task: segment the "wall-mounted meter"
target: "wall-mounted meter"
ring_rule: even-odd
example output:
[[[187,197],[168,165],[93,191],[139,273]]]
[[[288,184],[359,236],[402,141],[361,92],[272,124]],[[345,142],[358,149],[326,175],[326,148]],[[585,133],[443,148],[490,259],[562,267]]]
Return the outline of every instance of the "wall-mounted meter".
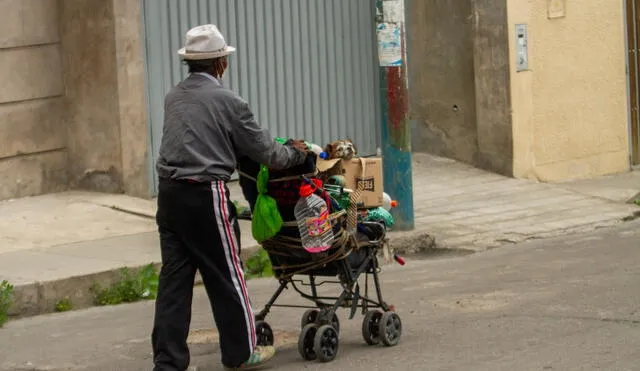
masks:
[[[528,45],[527,24],[515,24],[516,48],[516,72],[524,71],[528,70]]]

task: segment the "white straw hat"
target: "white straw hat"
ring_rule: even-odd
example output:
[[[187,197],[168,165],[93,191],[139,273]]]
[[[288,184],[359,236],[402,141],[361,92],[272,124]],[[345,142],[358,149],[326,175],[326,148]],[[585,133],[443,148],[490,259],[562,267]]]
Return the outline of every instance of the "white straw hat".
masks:
[[[185,42],[185,46],[178,51],[179,56],[185,60],[199,60],[219,58],[231,54],[236,50],[234,47],[227,45],[223,36],[216,26],[211,24],[197,26],[193,28],[186,33]]]

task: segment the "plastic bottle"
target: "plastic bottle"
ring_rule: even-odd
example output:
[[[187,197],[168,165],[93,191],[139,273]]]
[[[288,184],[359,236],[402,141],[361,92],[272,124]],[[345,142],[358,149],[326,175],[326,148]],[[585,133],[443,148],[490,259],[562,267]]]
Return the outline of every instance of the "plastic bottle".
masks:
[[[324,152],[322,148],[316,144],[305,141],[304,142],[305,144],[309,150],[313,152],[320,158],[324,160],[328,159],[328,153]],[[277,142],[284,145],[289,139],[288,138],[280,137],[276,137],[275,140]]]
[[[328,158],[328,154],[325,152],[323,150],[319,145],[311,143],[305,142],[310,151],[314,152],[316,155],[322,159],[326,159]]]
[[[300,198],[294,209],[294,213],[299,229],[302,245],[305,250],[311,253],[318,253],[328,250],[332,245],[334,236],[330,219],[329,210],[326,201],[314,193],[315,184],[303,184],[300,188]]]
[[[393,208],[397,207],[397,201],[391,199],[391,198],[387,193],[383,193],[383,206],[382,206],[386,211],[390,211]]]

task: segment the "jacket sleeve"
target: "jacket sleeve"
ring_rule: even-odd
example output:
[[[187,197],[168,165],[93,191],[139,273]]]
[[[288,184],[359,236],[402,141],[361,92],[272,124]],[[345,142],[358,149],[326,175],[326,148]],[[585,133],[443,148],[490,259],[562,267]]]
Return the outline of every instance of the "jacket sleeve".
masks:
[[[235,119],[231,123],[231,133],[236,150],[239,156],[246,156],[256,162],[277,170],[289,168],[302,164],[306,158],[306,154],[294,148],[280,144],[274,141],[269,132],[266,128],[262,128],[256,121],[254,116],[247,102],[238,97],[234,103],[234,113]]]

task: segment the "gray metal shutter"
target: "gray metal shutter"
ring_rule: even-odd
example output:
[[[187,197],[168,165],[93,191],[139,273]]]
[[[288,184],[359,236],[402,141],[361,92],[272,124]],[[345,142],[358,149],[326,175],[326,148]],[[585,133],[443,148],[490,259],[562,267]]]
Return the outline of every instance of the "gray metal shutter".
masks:
[[[218,26],[229,43],[238,49],[230,60],[231,64],[224,82],[248,101],[261,125],[269,128],[273,136],[284,136],[307,139],[323,146],[330,141],[349,137],[355,141],[362,155],[374,154],[378,143],[379,124],[378,75],[376,60],[375,23],[375,0],[143,0],[151,151],[153,160],[151,172],[155,176],[154,166],[162,134],[164,96],[171,87],[185,77],[186,71],[175,52],[183,46],[183,38],[187,30],[199,24],[212,23]]]

